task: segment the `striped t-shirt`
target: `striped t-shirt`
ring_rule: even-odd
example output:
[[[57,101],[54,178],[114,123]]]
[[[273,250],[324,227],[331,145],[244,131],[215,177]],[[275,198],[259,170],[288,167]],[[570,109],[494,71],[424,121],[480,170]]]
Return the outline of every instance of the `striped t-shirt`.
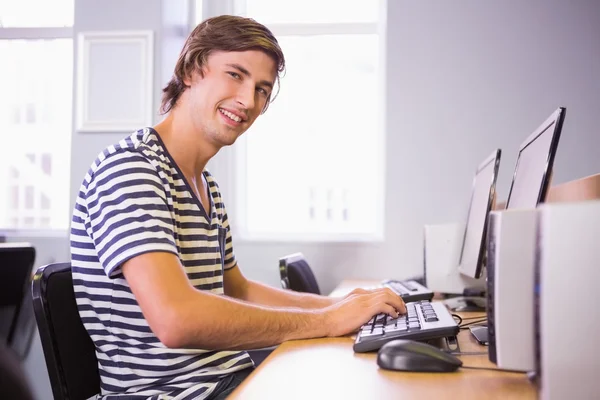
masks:
[[[80,316],[95,345],[101,379],[101,399],[112,399],[119,395],[140,399],[201,399],[209,396],[219,381],[229,374],[253,365],[248,353],[237,351],[212,351],[197,349],[170,349],[163,345],[151,330],[121,270],[122,264],[130,258],[149,252],[169,252],[177,255],[191,282],[197,289],[223,295],[223,270],[236,266],[227,216],[218,187],[210,173],[204,171],[210,194],[210,218],[194,194],[155,130],[145,127],[100,153],[83,180],[74,209],[71,227],[71,252],[74,289]]]

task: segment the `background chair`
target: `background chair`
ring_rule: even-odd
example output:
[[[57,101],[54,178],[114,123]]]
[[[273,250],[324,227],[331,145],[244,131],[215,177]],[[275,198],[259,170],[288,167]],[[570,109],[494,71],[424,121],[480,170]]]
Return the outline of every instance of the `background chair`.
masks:
[[[50,380],[55,400],[62,399],[87,399],[100,393],[100,379],[94,345],[83,325],[78,312],[73,287],[70,263],[53,263],[38,269],[33,279],[32,290],[34,312]]]
[[[295,253],[283,257],[279,259],[279,267],[282,287],[285,289],[289,289],[294,291],[321,294],[318,284],[310,266],[302,253]]]
[[[31,300],[27,288],[31,280],[31,275],[35,258],[35,249],[30,243],[2,243],[0,247],[0,331],[6,345],[21,360],[25,359],[31,345],[34,331],[34,322],[31,310]]]

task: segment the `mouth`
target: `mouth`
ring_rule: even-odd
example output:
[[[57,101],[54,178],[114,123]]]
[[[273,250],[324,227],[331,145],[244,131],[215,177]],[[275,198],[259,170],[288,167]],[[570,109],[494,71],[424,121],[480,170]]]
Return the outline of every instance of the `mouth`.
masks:
[[[222,108],[218,108],[218,109],[220,113],[225,119],[227,121],[231,123],[233,123],[237,125],[243,123],[247,119],[239,115],[228,110],[226,110]]]

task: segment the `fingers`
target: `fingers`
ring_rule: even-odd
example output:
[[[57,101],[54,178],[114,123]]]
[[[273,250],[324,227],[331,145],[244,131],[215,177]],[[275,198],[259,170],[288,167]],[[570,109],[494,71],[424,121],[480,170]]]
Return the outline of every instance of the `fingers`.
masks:
[[[390,306],[400,314],[406,314],[406,307],[404,302],[400,296],[392,290],[388,288],[380,288],[368,290],[360,288],[357,288],[352,291],[349,296],[358,297],[365,299],[369,302],[374,302],[384,304]],[[391,312],[387,314],[392,315]]]
[[[385,288],[378,293],[381,297],[381,301],[382,301],[392,306],[402,313],[407,311],[405,307],[404,302],[400,296],[389,288]]]
[[[386,288],[383,292],[381,292],[380,296],[383,296],[378,300],[394,308],[398,313],[402,314],[406,314],[406,307],[404,302],[401,297],[390,289]]]
[[[399,313],[402,314],[406,314],[406,312],[407,312],[405,303],[401,297],[399,295],[395,294],[396,297],[394,306]]]
[[[379,313],[384,313],[393,318],[397,318],[399,317],[399,313],[397,310],[397,309],[390,305],[386,304],[384,304],[382,308],[384,309]]]

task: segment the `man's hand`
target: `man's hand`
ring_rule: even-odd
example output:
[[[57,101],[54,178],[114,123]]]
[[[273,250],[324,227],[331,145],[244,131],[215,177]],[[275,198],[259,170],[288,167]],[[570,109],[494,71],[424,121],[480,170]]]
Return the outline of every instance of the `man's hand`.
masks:
[[[383,288],[374,290],[358,289],[354,290],[344,298],[332,305],[323,309],[326,324],[328,328],[327,333],[328,336],[340,336],[355,332],[364,324],[377,314],[384,313],[389,315],[394,318],[397,318],[399,314],[406,314],[406,308],[404,303],[400,296],[388,288]]]

